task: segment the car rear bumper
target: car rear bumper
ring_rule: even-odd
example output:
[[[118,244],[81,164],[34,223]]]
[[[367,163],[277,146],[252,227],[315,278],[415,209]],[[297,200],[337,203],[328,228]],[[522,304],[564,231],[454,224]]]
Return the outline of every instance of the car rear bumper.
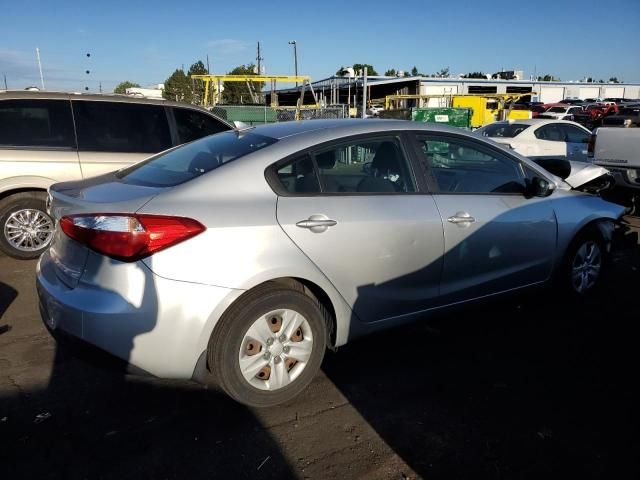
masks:
[[[171,280],[157,276],[142,263],[123,263],[101,258],[100,282],[85,283],[81,278],[76,288],[70,288],[57,277],[56,266],[46,251],[39,260],[37,270],[37,288],[43,321],[54,336],[73,337],[108,353],[138,369],[163,378],[192,378],[199,359],[206,348],[210,334],[223,311],[242,292],[231,289]]]

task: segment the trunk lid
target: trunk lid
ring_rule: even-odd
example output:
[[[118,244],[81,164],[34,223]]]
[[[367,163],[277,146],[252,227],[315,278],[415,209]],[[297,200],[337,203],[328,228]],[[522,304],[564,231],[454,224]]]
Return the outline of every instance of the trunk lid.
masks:
[[[125,184],[113,173],[80,181],[59,183],[51,186],[49,190],[48,210],[55,222],[55,231],[49,254],[56,267],[56,274],[69,288],[74,288],[78,283],[84,269],[89,252],[87,247],[68,237],[59,227],[59,222],[62,217],[67,215],[85,213],[134,213],[165,189],[164,188]]]

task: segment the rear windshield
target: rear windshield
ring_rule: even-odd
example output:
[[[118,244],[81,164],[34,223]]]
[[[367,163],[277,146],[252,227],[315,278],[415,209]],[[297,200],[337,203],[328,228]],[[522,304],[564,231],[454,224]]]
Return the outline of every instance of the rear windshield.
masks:
[[[163,154],[148,159],[133,165],[118,172],[117,176],[126,183],[156,187],[171,187],[189,181],[220,166],[263,148],[278,140],[249,132],[229,131],[198,140]]]
[[[526,124],[519,124],[515,123],[513,124],[503,123],[505,124],[497,123],[488,125],[481,130],[482,135],[486,137],[498,137],[511,138],[515,137],[530,126]]]
[[[556,113],[562,113],[566,111],[567,109],[567,107],[553,107],[546,111]]]

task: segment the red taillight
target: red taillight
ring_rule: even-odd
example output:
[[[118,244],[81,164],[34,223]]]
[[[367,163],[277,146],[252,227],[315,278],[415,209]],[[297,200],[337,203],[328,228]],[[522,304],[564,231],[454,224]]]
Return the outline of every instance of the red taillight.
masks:
[[[596,134],[594,133],[593,132],[589,138],[587,149],[587,154],[589,158],[593,158],[595,150]]]
[[[205,227],[195,220],[187,218],[154,215],[100,214],[64,216],[60,221],[60,226],[64,233],[73,239],[104,255],[130,263],[186,240],[204,231]]]

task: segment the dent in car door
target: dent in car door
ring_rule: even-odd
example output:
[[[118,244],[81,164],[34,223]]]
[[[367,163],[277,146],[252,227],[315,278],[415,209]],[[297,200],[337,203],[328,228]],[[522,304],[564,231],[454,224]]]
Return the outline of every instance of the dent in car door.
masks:
[[[389,158],[400,151],[388,146],[393,142],[379,141],[367,146],[363,144],[337,148],[333,156],[328,151],[317,155],[313,167],[295,168],[284,167],[280,170],[293,180],[286,182],[290,195],[279,197],[277,205],[277,219],[284,231],[333,284],[352,308],[361,321],[372,322],[427,309],[436,306],[442,265],[443,242],[442,223],[434,201],[430,195],[411,193],[415,191],[413,180],[407,177],[410,173],[406,167],[396,170]],[[324,190],[335,192],[310,196],[311,184],[306,178],[319,165]],[[340,192],[355,183],[352,177],[357,174],[362,176],[357,192]]]
[[[501,153],[478,145],[475,141],[444,136],[418,137],[434,187],[439,192],[433,196],[443,220],[445,247],[442,279],[440,293],[443,304],[472,299],[544,281],[549,278],[553,265],[556,240],[556,221],[551,202],[544,198],[527,198],[523,195],[524,185],[524,173],[519,162]]]
[[[171,147],[169,128],[164,107],[156,105],[121,102],[113,102],[74,100],[73,105],[78,141],[78,148],[83,177],[92,177],[120,169]]]

